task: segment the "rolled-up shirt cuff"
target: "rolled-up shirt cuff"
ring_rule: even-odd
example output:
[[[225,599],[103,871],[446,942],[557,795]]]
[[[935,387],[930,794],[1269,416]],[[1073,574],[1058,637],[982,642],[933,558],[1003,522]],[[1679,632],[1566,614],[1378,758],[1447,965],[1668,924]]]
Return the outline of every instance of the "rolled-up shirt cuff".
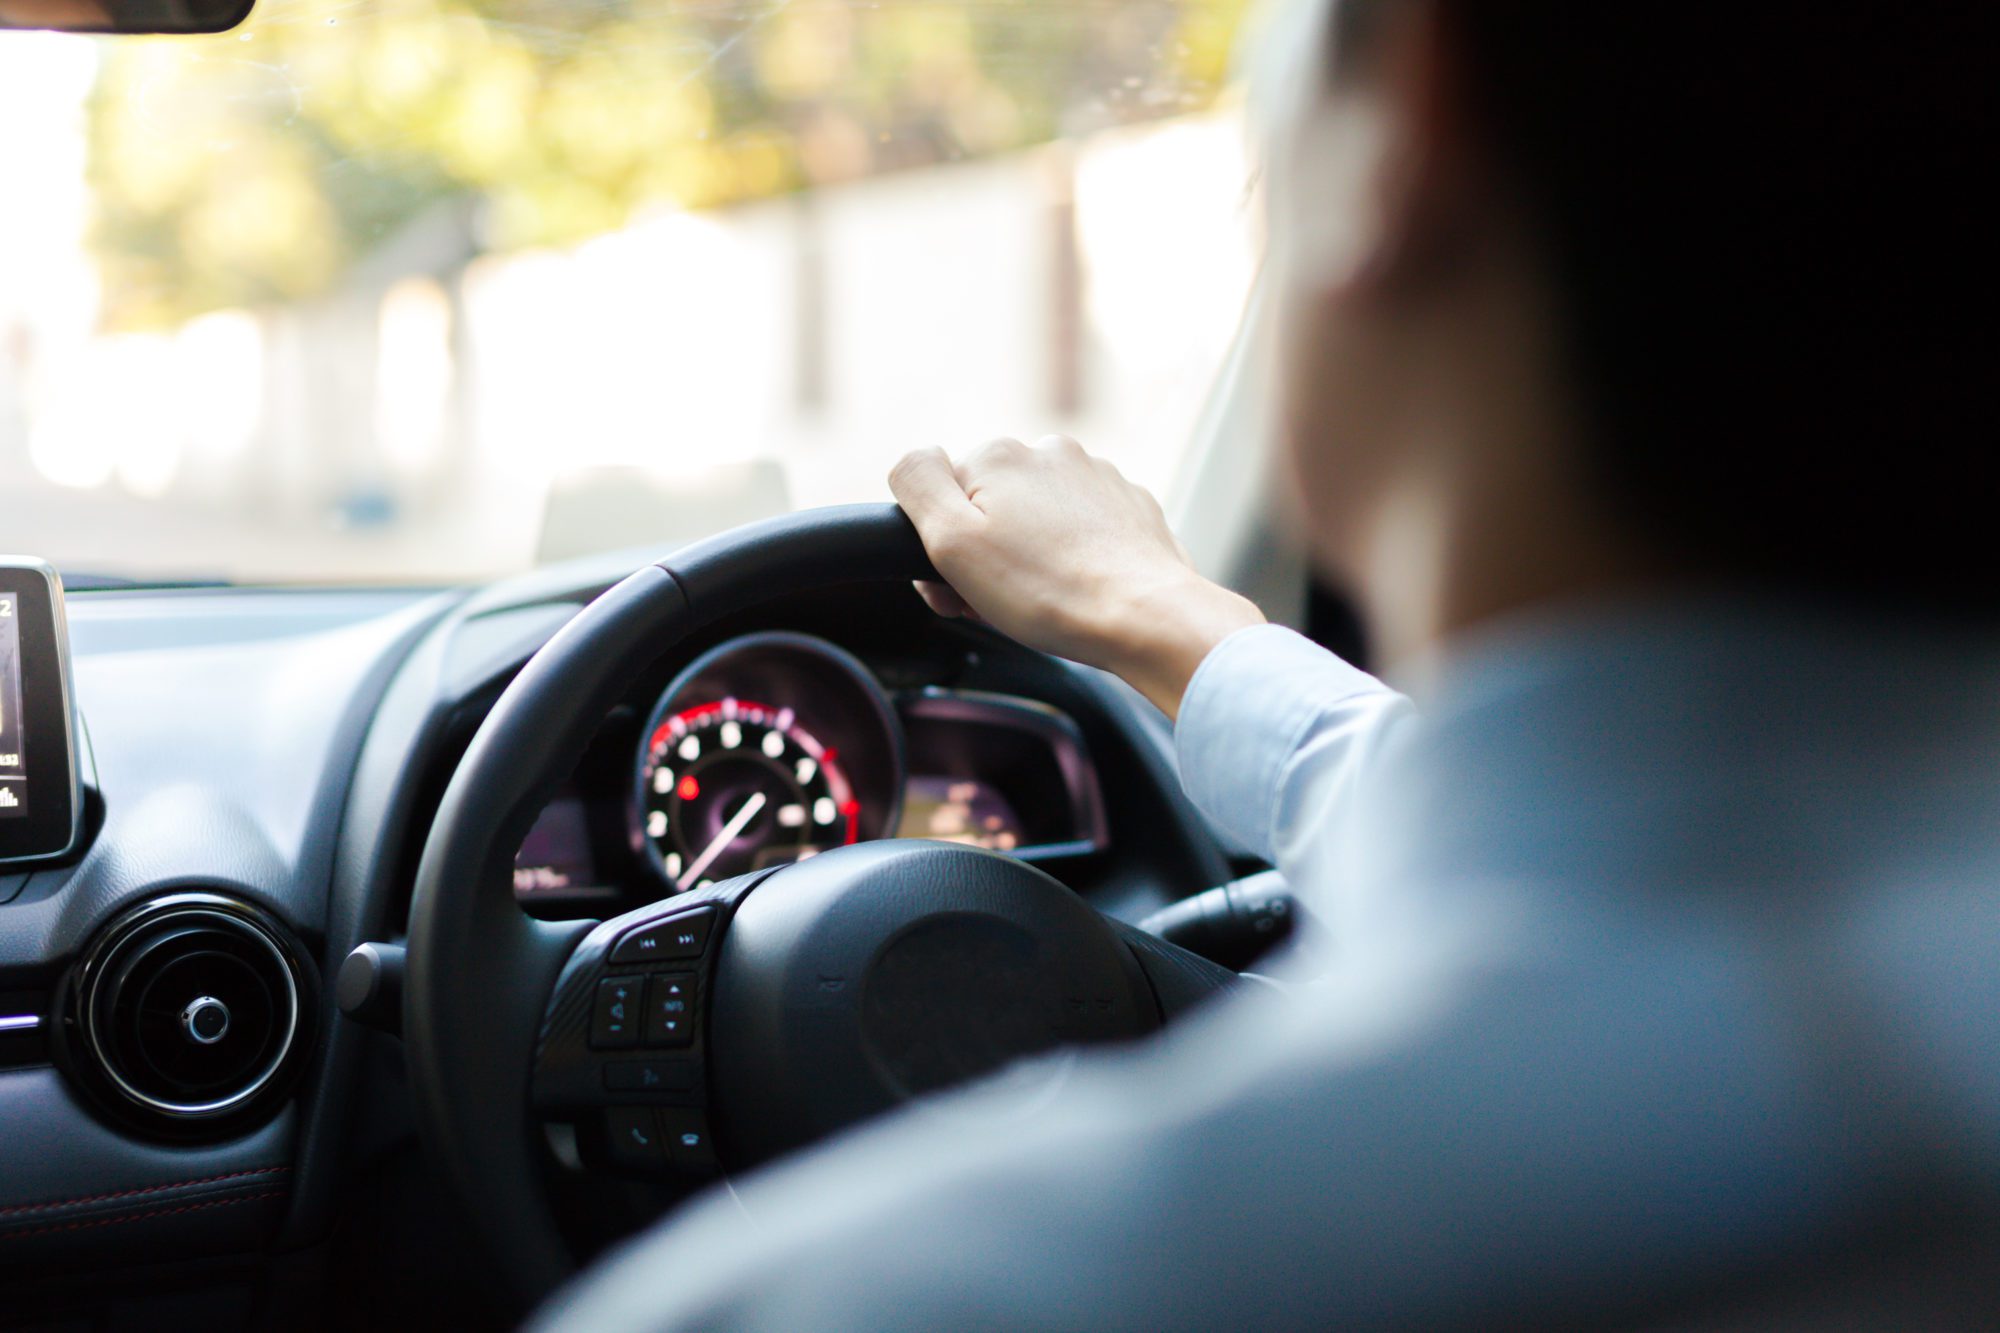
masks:
[[[1235,631],[1208,653],[1184,692],[1175,729],[1176,748],[1183,786],[1191,800],[1230,840],[1265,860],[1273,860],[1273,815],[1280,805],[1280,785],[1292,760],[1314,727],[1345,702],[1360,696],[1394,695],[1385,684],[1288,628],[1266,624]]]

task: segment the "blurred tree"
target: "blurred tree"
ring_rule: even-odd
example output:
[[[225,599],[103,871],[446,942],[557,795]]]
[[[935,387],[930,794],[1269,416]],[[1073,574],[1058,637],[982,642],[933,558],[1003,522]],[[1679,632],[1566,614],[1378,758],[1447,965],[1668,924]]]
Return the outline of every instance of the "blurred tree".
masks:
[[[90,110],[96,229],[108,324],[122,329],[170,324],[215,307],[291,301],[328,289],[351,264],[436,202],[470,196],[484,201],[481,243],[496,248],[565,243],[616,227],[648,203],[701,208],[894,169],[980,155],[1208,105],[1221,85],[1241,0],[387,0],[262,0],[244,28],[214,37],[108,41]]]

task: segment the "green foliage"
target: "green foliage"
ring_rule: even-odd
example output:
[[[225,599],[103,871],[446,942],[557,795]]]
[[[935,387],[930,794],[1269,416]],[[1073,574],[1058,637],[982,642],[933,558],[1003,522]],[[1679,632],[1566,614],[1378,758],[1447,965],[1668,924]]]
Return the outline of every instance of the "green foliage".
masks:
[[[110,324],[126,328],[172,323],[209,308],[298,300],[329,289],[348,267],[440,200],[482,200],[481,244],[498,249],[571,242],[618,226],[647,204],[707,207],[921,164],[977,156],[1206,105],[1219,89],[1241,0],[366,0],[263,0],[245,28],[209,39],[126,39],[107,43],[90,115],[98,248]]]

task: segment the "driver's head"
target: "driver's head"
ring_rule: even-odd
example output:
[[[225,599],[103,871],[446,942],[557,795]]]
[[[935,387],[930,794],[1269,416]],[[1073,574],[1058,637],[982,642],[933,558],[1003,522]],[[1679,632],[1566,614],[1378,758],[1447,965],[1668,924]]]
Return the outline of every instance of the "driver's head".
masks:
[[[1988,615],[2000,607],[1991,509],[1999,498],[1989,347],[1973,285],[1993,238],[1983,187],[1994,139],[1987,6],[1608,3],[1592,0],[1335,0],[1311,31],[1281,32],[1267,195],[1284,361],[1287,459],[1317,556],[1361,591],[1397,649],[1415,647],[1430,633],[1545,596],[1639,583],[1726,582]]]

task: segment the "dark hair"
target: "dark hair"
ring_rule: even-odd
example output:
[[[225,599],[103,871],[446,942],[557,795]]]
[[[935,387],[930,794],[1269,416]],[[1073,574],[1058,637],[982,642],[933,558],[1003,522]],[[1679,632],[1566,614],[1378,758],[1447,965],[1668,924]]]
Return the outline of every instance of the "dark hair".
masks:
[[[1525,203],[1553,283],[1597,479],[1612,510],[1676,558],[1722,577],[1767,580],[1902,604],[2000,612],[2000,478],[1987,272],[1996,238],[1992,206],[1995,76],[1991,7],[1976,3],[1639,3],[1626,0],[1439,0],[1478,124]],[[1337,0],[1334,60],[1364,59],[1372,27],[1397,0]]]

